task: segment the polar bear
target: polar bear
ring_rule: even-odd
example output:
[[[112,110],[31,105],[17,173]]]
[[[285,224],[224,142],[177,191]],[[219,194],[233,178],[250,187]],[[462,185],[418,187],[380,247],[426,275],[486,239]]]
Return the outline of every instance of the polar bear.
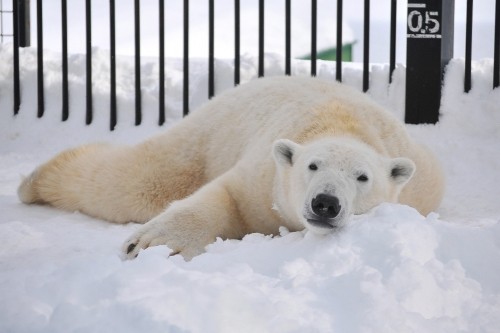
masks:
[[[364,213],[382,202],[398,202],[412,206],[424,215],[436,209],[441,201],[444,188],[443,173],[437,160],[427,149],[411,140],[403,124],[364,94],[342,84],[316,78],[298,77],[273,77],[255,80],[221,94],[165,132],[135,146],[128,147],[103,144],[93,144],[66,151],[39,167],[21,183],[17,193],[23,202],[49,204],[62,209],[82,212],[97,218],[119,223],[133,222],[146,223],[122,245],[126,257],[134,258],[141,249],[157,245],[167,245],[175,254],[179,253],[187,259],[202,253],[205,247],[217,238],[240,238],[249,233],[276,234],[281,225],[292,231],[306,229],[322,234],[338,230],[348,222],[351,215]]]

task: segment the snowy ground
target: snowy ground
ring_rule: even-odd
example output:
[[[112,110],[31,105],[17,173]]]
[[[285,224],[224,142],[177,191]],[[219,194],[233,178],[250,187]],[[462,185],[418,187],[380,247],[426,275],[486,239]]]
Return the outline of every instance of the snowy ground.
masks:
[[[12,70],[10,66],[11,48],[0,44],[0,243],[0,332],[385,332],[497,332],[500,325],[500,142],[500,89],[492,90],[492,60],[485,60],[473,63],[473,89],[468,95],[462,92],[463,62],[455,59],[448,68],[445,81],[441,122],[436,125],[407,126],[416,139],[429,145],[440,157],[446,171],[448,188],[442,207],[425,218],[409,207],[384,204],[365,215],[354,217],[350,225],[340,233],[321,238],[305,232],[290,233],[283,229],[280,237],[252,234],[241,240],[219,240],[208,247],[206,253],[188,262],[177,256],[168,258],[169,250],[165,247],[152,248],[142,252],[135,261],[121,261],[119,251],[121,244],[138,226],[133,224],[117,226],[76,213],[69,213],[46,207],[22,205],[15,196],[20,175],[29,173],[35,166],[65,147],[96,140],[135,142],[163,129],[156,126],[157,94],[155,65],[143,64],[144,125],[133,127],[133,67],[126,63],[119,63],[119,121],[115,132],[108,132],[107,54],[97,49],[94,56],[94,86],[95,124],[84,126],[84,57],[75,55],[70,58],[70,82],[71,112],[68,122],[60,123],[60,78],[57,54],[46,55],[46,116],[36,120],[36,58],[33,50],[22,50],[23,105],[18,116],[12,117]],[[372,67],[370,95],[402,118],[404,102],[404,67],[397,67],[392,85],[387,84],[387,66]],[[182,78],[179,61],[171,60],[168,64],[168,99],[169,125],[180,118]],[[191,104],[194,108],[206,99],[206,72],[203,62],[192,61]],[[230,62],[220,61],[217,65],[217,86],[219,91],[231,86],[232,70]],[[346,84],[361,88],[361,72],[355,64],[344,69]],[[256,76],[256,60],[244,57],[242,65],[244,81]],[[268,56],[266,74],[282,73],[283,63],[275,57]],[[334,64],[320,63],[319,76],[334,78]],[[295,62],[295,74],[306,74],[310,71],[307,62]]]

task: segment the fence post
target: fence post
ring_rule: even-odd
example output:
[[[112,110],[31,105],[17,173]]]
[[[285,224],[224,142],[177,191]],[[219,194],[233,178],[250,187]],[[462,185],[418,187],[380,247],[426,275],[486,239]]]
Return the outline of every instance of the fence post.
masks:
[[[494,59],[493,88],[497,88],[500,83],[500,0],[496,0],[495,9],[495,24],[494,47]]]
[[[13,14],[13,45],[14,43],[13,52],[13,93],[14,103],[13,107],[14,115],[17,115],[19,111],[21,102],[20,97],[20,83],[19,48],[20,43],[19,38],[19,8],[17,0],[13,0],[12,6]]]
[[[91,125],[93,118],[93,110],[92,87],[92,43],[91,14],[91,0],[85,0],[85,27],[86,35],[85,33],[86,57],[86,110],[85,121],[86,125]]]
[[[407,29],[407,60],[405,121],[412,124],[427,123],[436,123],[439,119],[439,111],[441,95],[441,88],[444,68],[453,56],[453,46],[454,0],[408,0]]]
[[[30,22],[30,0],[20,0],[19,3],[19,46],[22,47],[29,47],[31,39],[30,30],[31,23]]]
[[[38,102],[37,111],[37,117],[40,118],[44,115],[45,108],[44,91],[44,71],[43,32],[43,11],[42,0],[37,0],[36,8],[37,14],[37,78],[37,98]]]

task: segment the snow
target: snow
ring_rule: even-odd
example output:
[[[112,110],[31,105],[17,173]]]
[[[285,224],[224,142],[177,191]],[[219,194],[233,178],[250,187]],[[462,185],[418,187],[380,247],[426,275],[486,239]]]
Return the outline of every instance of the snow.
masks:
[[[115,131],[109,133],[109,85],[108,81],[109,55],[101,49],[93,49],[95,123],[84,126],[85,98],[84,79],[85,57],[77,54],[70,56],[70,116],[68,122],[61,123],[61,88],[59,54],[47,52],[45,56],[46,111],[43,118],[36,119],[36,52],[32,49],[21,49],[22,105],[17,117],[12,116],[12,87],[11,46],[0,44],[0,267],[0,332],[423,332],[496,332],[500,326],[500,188],[498,184],[500,177],[500,89],[492,89],[492,59],[473,62],[472,91],[463,94],[463,59],[454,59],[447,68],[441,108],[441,121],[436,125],[406,125],[412,136],[428,145],[441,158],[447,177],[447,192],[441,208],[428,216],[422,216],[411,207],[384,203],[363,216],[355,216],[343,232],[321,237],[305,232],[289,232],[283,227],[278,237],[251,233],[242,240],[219,240],[207,247],[207,252],[186,263],[180,256],[169,257],[168,247],[156,247],[143,251],[134,261],[122,261],[120,254],[121,243],[140,226],[134,224],[116,225],[77,213],[66,212],[47,207],[22,205],[15,195],[20,176],[62,149],[88,141],[136,142],[166,129],[181,118],[182,65],[179,59],[167,60],[167,124],[162,128],[157,126],[157,65],[144,61],[142,78],[144,118],[142,126],[133,126],[133,66],[125,59],[118,60],[118,124]],[[405,67],[399,65],[389,86],[387,65],[372,65],[369,95],[403,119]],[[207,97],[205,61],[193,59],[191,65],[191,108],[196,109]],[[232,61],[218,60],[216,86],[218,92],[232,87]],[[360,64],[345,65],[343,76],[347,84],[362,89]],[[257,60],[246,55],[242,60],[242,82],[256,78]],[[266,55],[266,75],[283,74],[282,57]],[[335,79],[335,63],[319,62],[318,76]],[[296,60],[293,65],[294,75],[309,75],[309,62]]]

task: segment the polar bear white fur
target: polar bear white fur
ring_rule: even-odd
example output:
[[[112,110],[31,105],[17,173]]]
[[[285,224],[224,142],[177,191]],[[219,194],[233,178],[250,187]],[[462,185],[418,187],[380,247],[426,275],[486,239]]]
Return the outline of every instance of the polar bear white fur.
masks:
[[[403,124],[363,94],[344,85],[315,78],[297,77],[275,77],[256,80],[221,94],[162,134],[131,147],[102,144],[89,145],[64,152],[39,167],[23,181],[18,190],[19,198],[26,203],[41,203],[72,211],[77,210],[95,217],[119,223],[133,222],[146,223],[124,245],[123,250],[129,258],[135,257],[140,249],[163,244],[187,258],[200,254],[217,237],[238,239],[251,232],[276,234],[281,225],[293,231],[306,228],[319,233],[329,232],[347,224],[351,214],[362,214],[382,202],[399,202],[410,205],[425,214],[437,209],[443,194],[443,174],[435,157],[426,149],[410,139]]]

